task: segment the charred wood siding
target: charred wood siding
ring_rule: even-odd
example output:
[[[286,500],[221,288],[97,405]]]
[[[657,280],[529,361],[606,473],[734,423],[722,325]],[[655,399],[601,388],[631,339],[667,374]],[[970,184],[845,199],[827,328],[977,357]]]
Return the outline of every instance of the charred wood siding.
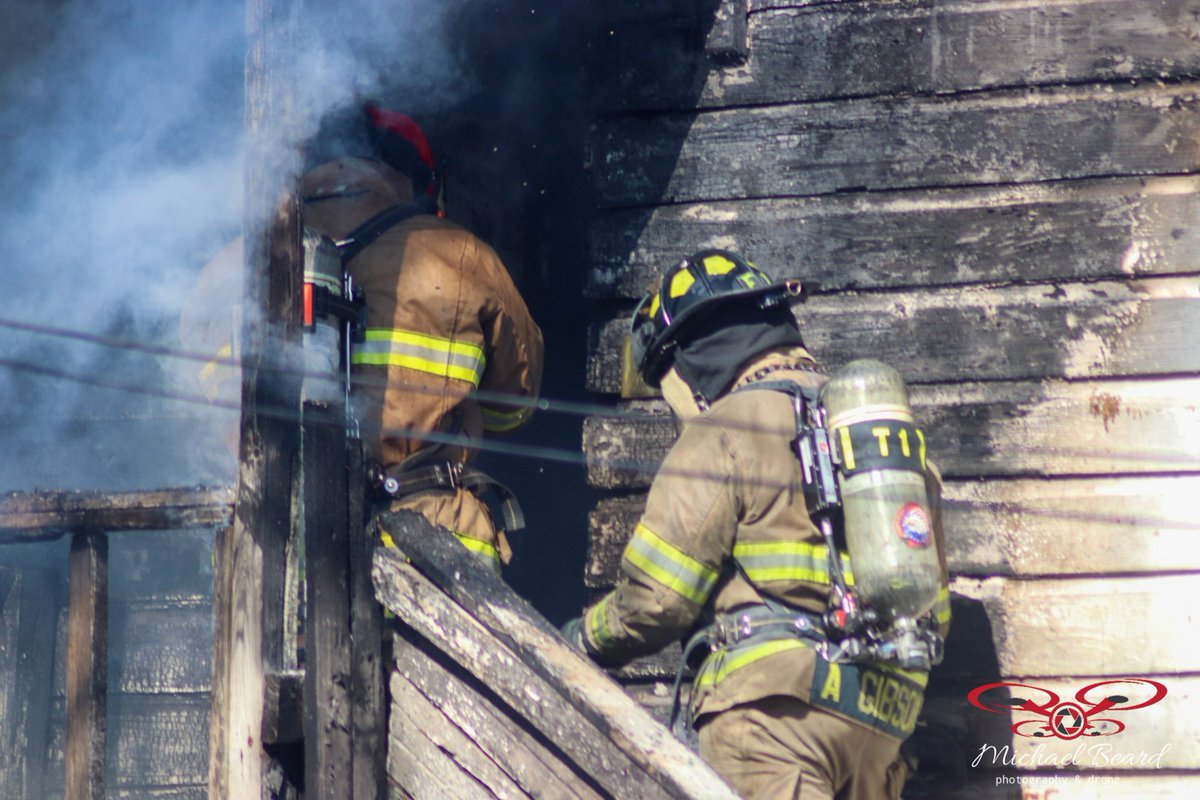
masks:
[[[621,332],[634,300],[671,261],[704,246],[741,250],[773,273],[809,280],[818,292],[797,309],[807,343],[831,370],[863,354],[888,361],[906,375],[935,458],[947,477],[947,520],[957,619],[947,664],[936,673],[926,716],[955,728],[965,745],[1031,743],[990,729],[963,702],[969,688],[1001,676],[1035,678],[1068,690],[1072,676],[1158,675],[1171,689],[1168,699],[1141,714],[1162,733],[1130,743],[1157,751],[1170,740],[1172,778],[1127,769],[1116,797],[1158,796],[1200,780],[1200,753],[1180,724],[1200,654],[1177,643],[1196,637],[1194,618],[1170,612],[1169,600],[1200,591],[1200,529],[1190,503],[1200,480],[1200,354],[1194,346],[1200,320],[1200,1],[1131,3],[1114,0],[878,3],[750,0],[745,57],[715,57],[706,47],[736,3],[611,4],[597,42],[596,115],[589,159],[596,193],[587,293],[596,301],[588,354],[588,388],[613,400],[614,412],[587,420],[583,440],[592,485],[612,493],[593,510],[586,582],[597,594],[610,587],[655,469],[675,436],[662,401],[618,401]],[[627,670],[627,680],[662,680],[671,660],[659,656]],[[990,777],[975,769],[973,790],[997,792]],[[1107,621],[1129,619],[1137,634]]]

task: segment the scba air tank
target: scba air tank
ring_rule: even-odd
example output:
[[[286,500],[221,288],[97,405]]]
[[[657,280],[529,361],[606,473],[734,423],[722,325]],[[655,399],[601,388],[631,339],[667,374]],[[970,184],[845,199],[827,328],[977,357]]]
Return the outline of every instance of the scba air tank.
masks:
[[[845,536],[853,578],[853,589],[861,604],[874,610],[884,624],[901,619],[913,620],[932,609],[940,587],[940,570],[925,480],[925,442],[923,433],[915,426],[904,382],[896,370],[878,361],[865,359],[853,361],[830,378],[820,393],[826,422],[840,459],[838,474],[843,507]]]

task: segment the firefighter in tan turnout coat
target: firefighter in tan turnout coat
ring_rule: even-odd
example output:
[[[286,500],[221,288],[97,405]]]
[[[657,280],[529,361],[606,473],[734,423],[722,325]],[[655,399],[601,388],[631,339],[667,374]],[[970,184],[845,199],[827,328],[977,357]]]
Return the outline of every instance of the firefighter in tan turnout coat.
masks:
[[[413,509],[448,530],[496,571],[511,556],[502,526],[497,524],[479,494],[496,483],[469,467],[484,434],[512,431],[527,422],[541,383],[543,338],[498,254],[468,230],[441,217],[432,153],[424,134],[411,117],[367,104],[329,115],[306,149],[307,168],[301,180],[304,224],[341,244],[345,268],[366,301],[366,334],[352,346],[352,401],[367,457],[377,464],[377,482],[392,489],[392,509]],[[199,375],[211,399],[236,392],[236,370],[229,369],[230,329],[201,325],[199,307],[183,319],[184,338],[218,356]],[[240,277],[240,239],[206,268]],[[215,284],[230,292],[231,283],[202,276],[197,291]],[[368,223],[391,211],[400,212],[373,228]]]
[[[796,285],[778,284],[731,252],[703,251],[668,271],[658,291],[646,297],[634,318],[633,355],[645,381],[660,388],[683,428],[652,484],[644,512],[623,555],[620,585],[563,631],[602,665],[615,665],[652,652],[716,619],[711,650],[695,676],[691,705],[703,757],[747,798],[898,798],[906,773],[898,748],[914,728],[928,674],[877,664],[831,663],[820,656],[821,616],[830,608],[831,585],[825,543],[809,515],[801,485],[801,464],[791,446],[796,436],[796,412],[789,394],[753,387],[783,381],[816,388],[826,380],[803,345],[785,297]],[[757,626],[767,602],[806,630],[762,630],[762,635],[744,636]],[[950,616],[942,557],[942,591],[934,611],[944,632]],[[741,621],[748,610],[753,624]]]
[[[318,134],[318,145],[307,155],[310,163],[335,155],[307,171],[302,180],[304,222],[335,240],[344,240],[375,215],[393,208],[418,210],[390,227],[346,262],[347,271],[366,297],[366,339],[353,347],[354,401],[367,453],[400,488],[391,507],[411,509],[453,532],[467,548],[484,558],[496,571],[510,556],[507,540],[477,492],[490,482],[469,468],[475,454],[472,445],[485,435],[510,432],[527,422],[541,384],[543,338],[499,256],[484,241],[437,213],[433,155],[422,132],[408,116],[366,105],[363,118],[356,115]]]

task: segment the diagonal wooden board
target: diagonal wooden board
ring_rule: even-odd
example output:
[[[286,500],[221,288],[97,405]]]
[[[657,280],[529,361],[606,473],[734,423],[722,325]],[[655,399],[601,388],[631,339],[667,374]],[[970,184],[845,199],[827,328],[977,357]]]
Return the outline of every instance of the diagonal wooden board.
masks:
[[[403,621],[447,654],[505,702],[607,791],[619,797],[736,798],[719,776],[677,740],[607,676],[580,653],[568,646],[551,626],[501,580],[478,566],[477,561],[448,534],[412,512],[393,512],[378,516],[375,526],[388,532],[399,549],[376,550],[373,574],[377,597]]]

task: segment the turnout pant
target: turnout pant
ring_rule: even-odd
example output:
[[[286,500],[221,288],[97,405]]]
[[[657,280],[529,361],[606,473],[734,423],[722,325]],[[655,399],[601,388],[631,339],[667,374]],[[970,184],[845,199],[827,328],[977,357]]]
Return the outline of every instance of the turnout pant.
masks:
[[[812,706],[793,697],[775,696],[737,706],[700,720],[698,732],[701,756],[747,800],[898,800],[908,771],[899,754],[900,741],[870,728]]]

